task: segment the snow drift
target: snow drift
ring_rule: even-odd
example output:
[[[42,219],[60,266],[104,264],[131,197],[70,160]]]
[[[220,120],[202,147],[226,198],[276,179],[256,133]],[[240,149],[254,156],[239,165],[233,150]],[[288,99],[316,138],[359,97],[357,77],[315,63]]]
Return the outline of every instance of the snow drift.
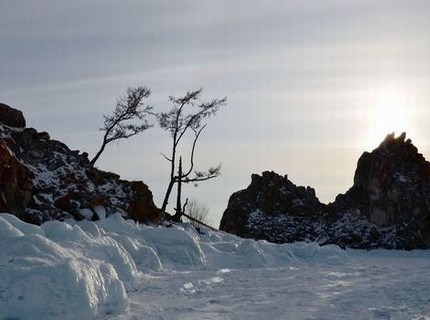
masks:
[[[95,223],[90,221],[74,222],[64,222],[52,221],[44,223],[40,227],[22,222],[12,215],[3,213],[0,218],[0,319],[91,319],[102,314],[126,314],[129,308],[128,294],[136,290],[138,284],[144,274],[165,270],[179,271],[190,270],[219,270],[223,268],[237,268],[235,269],[287,266],[298,261],[310,261],[315,260],[331,264],[345,263],[348,259],[344,251],[335,246],[320,247],[316,244],[294,244],[276,245],[261,241],[245,240],[232,235],[204,230],[204,234],[198,234],[192,226],[186,224],[167,227],[152,227],[138,224],[124,219],[118,214]]]
[[[401,320],[405,319],[430,320],[430,288],[427,281],[430,276],[430,251],[376,251],[342,250],[334,245],[320,246],[315,243],[276,244],[239,238],[230,234],[203,229],[199,233],[189,224],[169,225],[158,227],[137,224],[116,214],[94,223],[89,221],[45,222],[40,227],[22,222],[11,214],[0,214],[0,319],[59,319],[135,320],[150,319],[283,319],[299,320],[310,319],[382,319]]]
[[[40,228],[22,223],[13,216],[2,214],[0,218],[0,233],[1,237],[0,246],[0,289],[0,318],[5,319],[89,319],[95,317],[97,313],[114,313],[125,312],[128,307],[126,286],[132,279],[132,259],[127,259],[128,254],[115,243],[101,237],[90,240],[89,236],[77,226],[71,226],[65,223],[47,223]],[[104,261],[100,259],[90,259],[90,255],[103,257],[110,255],[110,259]],[[92,244],[88,249],[82,250],[87,244]],[[104,240],[106,245],[100,245]]]

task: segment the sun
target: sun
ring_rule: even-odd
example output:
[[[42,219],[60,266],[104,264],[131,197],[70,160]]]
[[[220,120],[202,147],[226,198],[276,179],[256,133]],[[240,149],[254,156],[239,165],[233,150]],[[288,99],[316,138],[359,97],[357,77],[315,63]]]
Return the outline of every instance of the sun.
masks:
[[[395,132],[396,135],[400,135],[403,132],[407,132],[413,131],[411,117],[411,102],[406,91],[402,88],[390,86],[380,86],[373,89],[369,97],[367,117],[367,145],[371,147],[376,147],[385,137],[389,133]]]

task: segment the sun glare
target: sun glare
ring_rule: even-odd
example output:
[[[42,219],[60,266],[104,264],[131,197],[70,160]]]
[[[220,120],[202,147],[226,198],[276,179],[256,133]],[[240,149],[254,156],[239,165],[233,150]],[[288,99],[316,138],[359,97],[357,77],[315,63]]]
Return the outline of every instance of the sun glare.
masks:
[[[400,135],[403,131],[409,133],[412,129],[413,131],[411,117],[412,107],[408,98],[408,94],[400,88],[390,87],[380,87],[373,90],[369,100],[368,125],[367,141],[366,145],[372,148],[377,146],[385,137],[389,133],[395,132],[396,135]]]

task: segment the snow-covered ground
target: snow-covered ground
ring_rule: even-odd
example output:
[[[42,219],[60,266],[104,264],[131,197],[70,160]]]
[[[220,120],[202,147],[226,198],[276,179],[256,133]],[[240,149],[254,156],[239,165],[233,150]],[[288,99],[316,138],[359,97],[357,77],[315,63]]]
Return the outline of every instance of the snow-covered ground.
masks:
[[[430,320],[430,251],[344,251],[335,246],[320,247],[314,243],[302,243],[278,245],[241,239],[228,234],[206,230],[199,234],[188,224],[159,228],[139,225],[115,215],[95,223],[87,221],[75,223],[48,222],[39,227],[26,224],[8,214],[0,214],[0,319],[97,319],[101,320],[176,319],[368,319]]]

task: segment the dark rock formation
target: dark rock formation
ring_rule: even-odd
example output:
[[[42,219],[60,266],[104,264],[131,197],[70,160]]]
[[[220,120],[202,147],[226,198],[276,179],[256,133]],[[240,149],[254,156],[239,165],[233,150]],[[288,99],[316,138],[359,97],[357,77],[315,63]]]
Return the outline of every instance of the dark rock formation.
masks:
[[[161,223],[161,218],[160,210],[153,204],[152,194],[147,185],[140,181],[135,181],[128,184],[129,189],[130,189],[132,194],[134,195],[129,204],[128,211],[129,217],[137,221]]]
[[[159,223],[161,219],[161,212],[153,202],[152,193],[146,185],[139,181],[132,182],[121,180],[118,175],[102,171],[91,167],[86,153],[70,150],[66,144],[51,139],[47,132],[38,132],[34,129],[21,127],[17,124],[25,125],[25,118],[19,120],[18,116],[21,112],[6,106],[4,114],[0,104],[0,210],[13,213],[23,220],[34,223],[39,224],[47,220],[82,219],[99,219],[103,216],[118,212],[127,218],[131,218],[137,221]],[[15,110],[10,114],[9,109]],[[15,114],[16,118],[9,116]]]
[[[27,167],[20,162],[9,149],[5,140],[0,138],[0,181],[1,185],[0,196],[0,211],[5,212],[17,213],[25,209],[31,198],[33,190],[33,184],[32,179],[34,176]]]
[[[305,219],[313,219],[321,213],[324,207],[315,196],[315,192],[312,188],[298,187],[288,180],[287,176],[283,177],[273,172],[264,172],[261,176],[253,174],[251,183],[247,189],[237,192],[230,197],[227,210],[225,211],[221,221],[220,229],[232,233],[245,237],[250,237],[258,239],[267,239],[274,242],[284,242],[292,238],[290,233],[286,234],[281,230],[281,232],[273,232],[279,227],[283,228],[285,224],[279,223],[278,219],[289,217],[293,220],[301,221]]]
[[[404,248],[430,248],[430,165],[409,139],[405,140],[405,133],[396,138],[393,133],[387,136],[378,148],[370,153],[366,152],[359,158],[352,188],[343,195],[339,195],[331,206],[331,210],[337,217],[346,212],[359,212],[369,223],[374,225],[374,239],[380,238],[377,234],[389,230],[396,240],[392,241],[392,246]]]
[[[22,112],[7,105],[0,103],[0,122],[10,127],[20,128],[24,128],[26,125],[25,119]]]
[[[251,185],[246,189],[233,194],[221,221],[220,229],[245,237],[268,240],[273,242],[316,241],[322,244],[334,243],[344,247],[361,248],[400,248],[404,249],[423,248],[430,248],[430,165],[412,144],[410,140],[405,140],[405,133],[395,139],[394,134],[389,134],[379,147],[370,153],[366,152],[359,159],[352,188],[344,194],[337,197],[334,203],[327,205],[320,204],[312,188],[297,187],[286,178],[266,171],[261,177],[253,175]]]

